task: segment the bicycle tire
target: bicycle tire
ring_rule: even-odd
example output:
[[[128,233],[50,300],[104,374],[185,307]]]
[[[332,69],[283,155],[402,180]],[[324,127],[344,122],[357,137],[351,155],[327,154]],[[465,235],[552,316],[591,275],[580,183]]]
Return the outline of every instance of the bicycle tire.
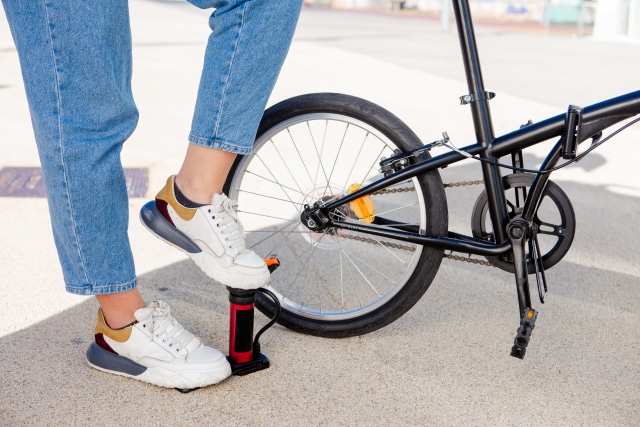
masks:
[[[378,170],[381,156],[394,156],[394,150],[405,151],[421,147],[421,141],[400,119],[378,105],[353,96],[329,93],[303,95],[283,101],[267,109],[259,126],[253,153],[236,159],[224,187],[230,198],[239,200],[238,214],[244,226],[248,247],[265,257],[276,255],[282,264],[273,274],[268,289],[276,294],[282,308],[278,323],[292,330],[317,336],[338,338],[365,334],[386,326],[405,314],[425,293],[438,271],[443,255],[442,250],[336,229],[314,234],[300,223],[302,205],[327,201],[346,192],[350,183],[365,184],[383,176]],[[391,190],[403,190],[369,197],[377,215],[389,215],[394,220],[418,225],[422,233],[437,236],[446,235],[448,224],[447,202],[441,178],[437,170],[391,186]],[[258,292],[256,307],[267,316],[273,317],[275,303]],[[351,208],[341,207],[336,212],[351,221],[363,221]],[[430,157],[424,152],[422,159]]]

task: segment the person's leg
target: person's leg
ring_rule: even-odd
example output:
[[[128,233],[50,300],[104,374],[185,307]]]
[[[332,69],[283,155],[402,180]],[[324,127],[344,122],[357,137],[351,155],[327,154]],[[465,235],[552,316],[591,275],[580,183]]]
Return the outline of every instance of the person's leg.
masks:
[[[177,176],[169,178],[166,185],[156,196],[156,207],[169,225],[161,221],[143,221],[148,228],[162,239],[184,250],[208,276],[228,287],[246,289],[258,288],[268,283],[270,275],[263,259],[245,247],[243,230],[236,213],[236,203],[220,193],[236,155],[250,154],[261,117],[289,48],[302,4],[302,0],[234,0],[230,1],[210,0],[189,0],[198,7],[217,7],[210,20],[212,31],[206,51],[204,65],[185,160]],[[193,244],[186,248],[180,245],[186,236]],[[145,212],[143,217],[154,218],[153,212]]]
[[[205,147],[193,144],[188,144],[186,155],[181,168],[175,179],[176,184],[187,198],[196,203],[206,205],[210,204],[214,193],[220,194],[229,171],[236,157],[235,153],[218,149]]]
[[[209,39],[191,131],[189,137],[190,144],[183,165],[176,178],[176,184],[187,198],[200,203],[209,204],[213,193],[221,193],[223,185],[234,159],[229,153],[248,154],[251,150],[259,122],[288,51],[297,22],[302,0],[237,0],[231,1],[209,0],[189,0],[195,5],[202,8],[217,7],[210,20],[212,33]]]
[[[110,327],[114,329],[118,329],[130,324],[136,320],[134,314],[138,309],[146,307],[146,304],[139,292],[137,287],[129,291],[110,294],[95,295],[104,315],[105,320]]]
[[[166,304],[154,301],[148,308],[139,294],[127,232],[128,220],[128,202],[125,179],[120,159],[121,146],[137,125],[137,111],[131,95],[131,47],[127,0],[76,0],[2,0],[18,51],[46,188],[54,236],[67,288],[70,293],[96,296],[100,305],[94,341],[86,353],[89,364],[98,369],[167,387],[192,388],[216,383],[231,375],[230,365],[221,353],[204,345],[172,317]]]
[[[131,93],[131,41],[129,28],[127,0],[102,1],[96,0],[34,1],[2,0],[19,55],[37,145],[40,157],[55,241],[68,291],[75,294],[90,295],[130,291],[137,284],[127,232],[128,224],[128,202],[125,178],[119,157],[122,145],[136,127],[138,114]]]

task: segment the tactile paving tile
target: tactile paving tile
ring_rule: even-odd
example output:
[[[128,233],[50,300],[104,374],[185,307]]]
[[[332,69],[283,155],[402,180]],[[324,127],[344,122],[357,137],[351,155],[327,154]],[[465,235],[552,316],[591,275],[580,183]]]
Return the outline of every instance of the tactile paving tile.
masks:
[[[46,197],[46,193],[43,182],[41,168],[37,167],[5,167],[0,170],[0,197]],[[127,190],[130,197],[145,197],[148,185],[148,168],[124,168],[125,174]]]

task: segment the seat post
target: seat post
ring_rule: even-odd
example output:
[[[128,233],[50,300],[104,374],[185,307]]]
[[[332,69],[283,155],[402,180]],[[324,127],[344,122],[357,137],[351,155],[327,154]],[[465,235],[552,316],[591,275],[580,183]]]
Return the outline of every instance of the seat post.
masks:
[[[487,148],[495,139],[489,105],[489,100],[495,95],[485,91],[478,52],[468,0],[453,0],[453,6],[464,65],[469,94],[461,97],[462,104],[470,104],[477,141]],[[490,217],[494,226],[494,233],[497,244],[506,241],[506,222],[508,218],[507,210],[499,167],[483,162],[482,166],[483,176],[487,190]],[[479,154],[484,160],[497,161],[488,149]]]

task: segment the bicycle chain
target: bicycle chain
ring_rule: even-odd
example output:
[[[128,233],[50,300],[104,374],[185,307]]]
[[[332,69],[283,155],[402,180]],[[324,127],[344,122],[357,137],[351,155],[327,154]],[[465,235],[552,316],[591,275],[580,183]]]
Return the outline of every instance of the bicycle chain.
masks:
[[[451,183],[447,183],[443,184],[443,188],[456,187],[461,187],[465,186],[480,185],[485,182],[482,180],[475,180],[473,181],[464,181]],[[371,193],[371,195],[378,195],[398,193],[415,191],[415,187],[405,187],[407,188],[388,189],[384,189]]]
[[[443,257],[449,259],[456,261],[466,262],[469,263],[474,264],[491,267],[495,267],[493,264],[488,261],[486,261],[469,257],[466,257],[449,254],[444,254]]]
[[[444,254],[443,257],[449,259],[456,261],[465,262],[473,264],[491,267],[496,267],[488,261],[472,258],[455,255],[451,254]],[[452,188],[468,186],[476,185],[480,185],[485,182],[482,180],[474,180],[472,181],[465,181],[450,183],[445,183],[443,188]]]
[[[342,237],[353,240],[371,244],[380,244],[386,247],[403,250],[414,252],[416,248],[404,245],[357,236],[351,235],[343,235]],[[444,258],[483,266],[496,267],[488,261],[481,260],[469,257],[458,256],[451,254],[443,254]],[[371,193],[371,195],[381,195],[415,191],[415,187],[404,187],[406,188],[388,189],[384,189]],[[484,180],[476,180],[472,181],[466,181],[443,184],[444,188],[453,187],[459,187],[483,184]]]
[[[379,195],[390,194],[406,192],[410,192],[415,191],[415,187],[406,187],[404,188],[388,189],[384,189],[376,191],[377,192],[372,192],[371,195]]]
[[[344,235],[340,237],[343,237],[352,240],[359,241],[364,243],[375,244],[379,244],[386,247],[414,252],[416,248],[408,246],[384,241],[379,241],[374,239],[351,235]],[[458,256],[451,254],[444,254],[443,257],[451,260],[465,262],[478,265],[493,267],[496,267],[488,261],[481,260],[469,257]]]
[[[412,247],[395,243],[377,240],[369,238],[358,236],[345,234],[342,237],[349,239],[366,243],[375,244],[380,244],[386,247],[410,251],[415,251],[415,247]],[[391,194],[416,191],[414,187],[403,187],[405,188],[383,189],[371,193],[371,195],[378,195]]]
[[[476,180],[474,181],[464,181],[460,182],[448,183],[443,184],[444,188],[453,187],[458,187],[476,185],[480,185],[484,183],[484,181],[482,180]]]
[[[375,244],[380,244],[386,247],[397,249],[406,250],[411,252],[415,251],[415,247],[412,247],[395,243],[383,241],[379,241],[374,239],[358,236],[352,235],[344,235],[340,237],[343,237],[349,239],[366,243]]]

